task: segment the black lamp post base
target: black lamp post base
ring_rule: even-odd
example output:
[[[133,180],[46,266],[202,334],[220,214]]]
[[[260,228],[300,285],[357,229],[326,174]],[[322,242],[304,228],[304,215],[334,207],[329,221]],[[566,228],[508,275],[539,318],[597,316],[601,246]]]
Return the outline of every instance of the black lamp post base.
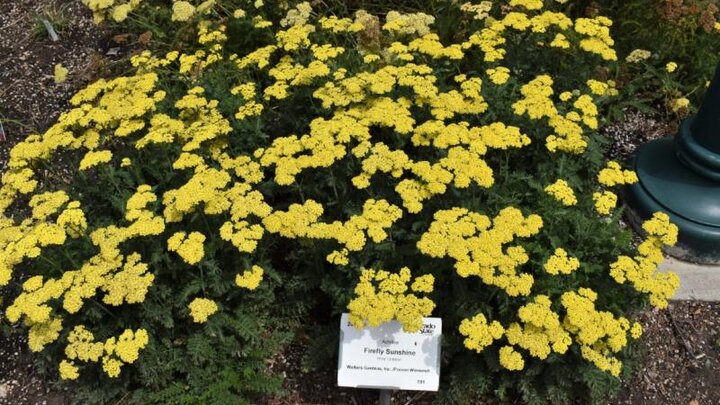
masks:
[[[720,182],[701,176],[679,160],[673,138],[664,138],[642,145],[635,154],[631,163],[639,178],[639,182],[626,189],[625,199],[630,208],[630,219],[636,229],[641,230],[642,221],[650,218],[654,212],[662,211],[668,214],[672,222],[680,228],[677,246],[666,250],[666,253],[685,261],[703,264],[720,264]],[[690,122],[684,122],[681,132],[688,131]]]

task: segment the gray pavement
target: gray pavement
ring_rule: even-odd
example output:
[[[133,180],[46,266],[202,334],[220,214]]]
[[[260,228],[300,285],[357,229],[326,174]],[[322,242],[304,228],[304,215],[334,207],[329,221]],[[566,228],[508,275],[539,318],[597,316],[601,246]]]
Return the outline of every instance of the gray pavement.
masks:
[[[716,265],[700,265],[681,261],[674,258],[668,257],[659,267],[659,271],[674,271],[680,278],[680,287],[673,298],[673,300],[689,300],[712,301],[720,301],[720,266]]]

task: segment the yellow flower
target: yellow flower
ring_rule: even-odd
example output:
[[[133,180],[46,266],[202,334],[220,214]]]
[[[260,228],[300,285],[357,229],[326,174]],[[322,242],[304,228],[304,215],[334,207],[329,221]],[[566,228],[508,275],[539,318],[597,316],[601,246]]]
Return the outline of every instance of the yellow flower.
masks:
[[[513,207],[508,207],[500,211],[492,221],[488,217],[458,207],[448,210],[437,211],[428,231],[422,235],[417,244],[419,251],[426,255],[438,258],[449,257],[455,260],[455,270],[461,277],[478,276],[485,284],[497,286],[513,297],[520,295],[529,295],[534,281],[532,275],[525,273],[518,273],[516,268],[528,262],[529,257],[522,246],[504,246],[514,241],[515,237],[527,237],[537,234],[542,226],[542,219],[534,213],[525,218],[521,211]]]
[[[495,321],[489,324],[483,314],[476,314],[473,318],[467,319],[463,319],[459,327],[459,331],[461,335],[465,336],[464,343],[465,347],[479,353],[492,344],[494,340],[500,339],[503,335],[504,329],[500,323]]]
[[[109,377],[114,378],[119,377],[121,371],[122,363],[120,360],[113,358],[109,356],[104,356],[102,363],[103,363],[102,367]]]
[[[553,275],[564,274],[570,274],[579,268],[580,264],[579,260],[573,257],[569,257],[564,249],[560,248],[557,248],[554,253],[543,266],[543,267],[548,273]]]
[[[112,158],[112,152],[107,150],[101,151],[93,151],[87,152],[81,161],[79,165],[79,170],[83,171],[98,165],[109,162]]]
[[[630,63],[635,63],[646,60],[647,59],[652,55],[649,51],[641,49],[635,49],[626,57],[626,61]]]
[[[557,33],[554,38],[550,43],[549,45],[552,47],[566,49],[570,48],[571,45],[566,36],[560,33]]]
[[[218,307],[216,303],[212,300],[207,299],[203,298],[195,298],[188,306],[190,310],[190,315],[195,323],[205,323],[210,315],[212,315],[218,311]]]
[[[413,35],[423,36],[430,33],[430,25],[434,23],[436,17],[422,13],[413,13],[405,14],[395,11],[389,11],[386,15],[386,22],[382,29],[396,34]]]
[[[72,361],[62,360],[59,365],[59,374],[61,379],[66,380],[76,380],[79,376],[78,369]]]
[[[544,190],[545,192],[561,203],[566,206],[572,206],[577,204],[577,199],[572,189],[565,180],[559,179],[554,183],[548,186]]]
[[[114,354],[120,358],[124,363],[134,363],[137,359],[139,355],[139,351],[147,345],[149,340],[149,337],[146,330],[140,329],[134,332],[127,328],[119,337],[114,349]]]
[[[565,354],[572,343],[572,337],[564,328],[558,314],[552,311],[551,306],[552,302],[547,295],[538,295],[530,302],[517,310],[519,321],[511,324],[506,328],[505,335],[509,343],[520,347],[528,351],[531,356],[544,360],[553,352],[560,354]]]
[[[676,70],[678,65],[674,62],[670,62],[666,64],[666,70],[667,72],[672,73]]]
[[[509,3],[512,6],[520,6],[525,8],[528,10],[537,10],[542,8],[543,6],[543,1],[541,0],[510,0]]]
[[[687,98],[683,97],[682,98],[674,99],[672,102],[672,111],[677,112],[688,107],[690,103],[690,102]]]
[[[505,84],[508,80],[510,76],[510,71],[507,67],[498,66],[500,67],[487,69],[486,72],[490,78],[491,81],[496,84],[499,85]]]
[[[188,235],[184,232],[180,231],[172,235],[168,240],[168,250],[177,252],[185,262],[191,265],[198,264],[204,255],[204,248],[203,243],[206,238],[202,233],[196,232],[192,232]]]
[[[492,9],[493,3],[490,1],[481,1],[480,3],[475,5],[469,2],[461,5],[460,10],[464,12],[474,14],[472,19],[478,20],[482,20],[486,19],[489,15],[490,10]]]
[[[593,193],[593,199],[595,202],[595,208],[598,213],[602,215],[609,215],[615,207],[617,203],[617,195],[609,191],[604,191],[601,193],[597,192]]]
[[[617,185],[632,184],[637,182],[638,178],[635,172],[630,170],[622,170],[620,164],[614,161],[609,161],[604,169],[601,170],[598,174],[597,179],[599,183],[608,187],[612,187]]]
[[[66,81],[69,70],[60,64],[56,64],[54,68],[54,80],[57,85]]]
[[[116,22],[120,22],[124,21],[127,17],[130,11],[132,11],[131,5],[126,3],[127,4],[122,4],[117,6],[113,8],[112,15],[113,20]]]
[[[240,287],[250,289],[248,290],[253,290],[257,288],[262,280],[264,272],[262,268],[254,264],[251,269],[246,271],[241,275],[237,275],[235,281],[236,285]]]
[[[355,298],[351,300],[347,307],[349,311],[349,320],[354,327],[361,329],[368,325],[373,328],[395,319],[402,325],[404,330],[411,333],[419,331],[423,325],[423,317],[429,316],[436,304],[426,297],[421,298],[411,293],[407,293],[407,284],[411,279],[411,274],[409,268],[405,267],[398,273],[392,274],[382,270],[363,269],[359,282],[355,288]],[[432,292],[433,277],[421,276],[413,284],[413,292]]]
[[[499,354],[499,361],[502,366],[507,369],[513,371],[518,371],[524,369],[524,361],[521,354],[514,350],[514,348],[510,346],[505,346],[500,349]]]
[[[265,28],[272,26],[274,24],[270,21],[266,20],[261,16],[254,16],[252,22],[253,20],[253,26],[258,29]]]
[[[174,2],[172,8],[173,12],[172,17],[172,21],[188,21],[192,17],[195,12],[195,7],[190,3],[186,1],[180,0]]]

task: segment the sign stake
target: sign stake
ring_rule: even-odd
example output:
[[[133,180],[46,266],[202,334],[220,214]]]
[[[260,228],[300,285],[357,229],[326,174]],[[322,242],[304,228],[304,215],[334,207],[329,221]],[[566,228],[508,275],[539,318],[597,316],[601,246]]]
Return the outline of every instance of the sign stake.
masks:
[[[392,401],[392,390],[382,389],[380,390],[379,399],[379,405],[391,405]]]

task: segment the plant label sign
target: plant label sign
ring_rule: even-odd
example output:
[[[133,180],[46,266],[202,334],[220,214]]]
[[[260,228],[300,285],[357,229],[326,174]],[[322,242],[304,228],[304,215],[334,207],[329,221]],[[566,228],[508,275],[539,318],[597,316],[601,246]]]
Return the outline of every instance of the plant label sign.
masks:
[[[360,331],[350,324],[348,313],[344,313],[341,318],[338,369],[338,386],[362,388],[405,390],[437,391],[439,386],[440,364],[440,350],[442,318],[424,318],[424,324],[421,330],[415,333],[405,333],[400,323],[396,321],[386,323],[376,328],[366,327]]]

